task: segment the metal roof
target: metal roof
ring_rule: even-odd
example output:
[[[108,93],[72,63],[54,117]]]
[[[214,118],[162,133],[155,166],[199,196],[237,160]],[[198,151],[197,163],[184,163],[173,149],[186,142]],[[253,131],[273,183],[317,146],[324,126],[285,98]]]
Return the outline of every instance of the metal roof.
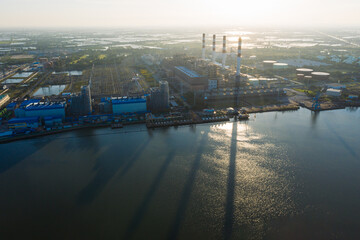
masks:
[[[40,99],[28,99],[30,100],[26,100],[21,103],[20,107],[22,107],[27,106],[27,105],[32,103],[36,103],[40,102]]]
[[[175,68],[186,74],[188,76],[192,78],[196,78],[201,77],[199,74],[185,67],[181,66],[176,66]]]
[[[126,98],[128,97],[124,98],[112,99],[112,104],[121,104],[138,103],[146,103],[146,99],[142,98]]]
[[[26,111],[37,110],[43,110],[56,109],[60,109],[65,108],[65,104],[63,103],[32,103],[28,105],[25,108]]]

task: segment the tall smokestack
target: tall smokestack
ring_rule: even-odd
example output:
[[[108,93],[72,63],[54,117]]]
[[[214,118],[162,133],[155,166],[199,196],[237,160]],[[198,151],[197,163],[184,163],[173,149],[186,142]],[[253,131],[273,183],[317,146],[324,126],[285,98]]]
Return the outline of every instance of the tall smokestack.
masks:
[[[213,38],[213,44],[212,55],[212,59],[213,63],[217,62],[215,60],[216,44],[216,36],[214,33]]]
[[[236,78],[238,80],[240,80],[240,75],[241,59],[241,48],[242,40],[240,36],[238,42],[238,47],[237,62]]]
[[[222,66],[223,70],[225,68],[226,56],[226,36],[223,36],[223,48],[222,52],[223,56],[222,62]]]
[[[202,59],[205,60],[205,33],[203,33],[202,40]]]

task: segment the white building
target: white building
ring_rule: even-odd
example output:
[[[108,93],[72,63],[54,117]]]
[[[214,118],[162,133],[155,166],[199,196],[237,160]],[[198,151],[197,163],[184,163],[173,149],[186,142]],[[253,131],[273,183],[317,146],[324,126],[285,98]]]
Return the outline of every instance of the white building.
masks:
[[[342,90],[338,89],[329,88],[328,90],[327,88],[326,95],[336,97],[340,97],[341,95],[341,91]]]

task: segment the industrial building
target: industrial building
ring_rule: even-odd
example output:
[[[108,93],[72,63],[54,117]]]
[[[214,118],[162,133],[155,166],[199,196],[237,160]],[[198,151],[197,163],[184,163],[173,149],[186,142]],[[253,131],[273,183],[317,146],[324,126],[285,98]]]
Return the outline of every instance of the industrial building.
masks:
[[[273,69],[276,70],[283,70],[288,68],[288,64],[286,63],[274,63],[273,65]]]
[[[304,76],[311,76],[311,74],[313,71],[313,69],[303,68],[298,68],[297,70],[296,68],[296,73],[298,74],[302,74]]]
[[[48,116],[43,118],[45,127],[51,127],[57,125],[61,125],[62,123],[63,118],[60,116]]]
[[[30,128],[35,128],[39,127],[39,117],[26,117],[22,118],[13,118],[8,121],[8,125],[9,129],[13,129]]]
[[[35,102],[28,104],[25,106],[21,106],[17,109],[15,109],[15,116],[19,118],[30,117],[38,117],[57,116],[61,116],[63,119],[65,116],[65,103],[61,102]]]
[[[263,68],[269,70],[269,69],[273,69],[274,68],[274,64],[278,62],[277,61],[271,60],[266,60],[264,61],[263,62]]]
[[[187,87],[193,90],[205,90],[207,84],[205,76],[200,75],[194,71],[182,66],[177,66],[174,68],[175,74],[175,76],[185,83],[186,87]]]
[[[328,81],[330,77],[330,74],[325,72],[312,72],[311,75],[314,80],[324,81]]]
[[[337,83],[329,83],[331,84],[326,84],[327,89],[328,88],[335,89],[341,89],[339,90],[343,89],[346,89],[346,85],[341,84]]]
[[[218,85],[218,80],[214,80],[210,79],[208,81],[208,90],[217,89]]]
[[[107,98],[101,98],[101,102],[99,104],[99,110],[101,113],[108,114],[112,113],[112,107],[111,98],[109,97],[105,97]]]
[[[339,89],[334,89],[330,88],[326,90],[326,95],[334,97],[340,97],[341,95],[341,90]]]
[[[152,88],[151,91],[150,96],[149,107],[151,111],[160,111],[165,110],[169,108],[169,89],[168,82],[166,81],[159,81],[159,85],[161,85],[157,88]]]
[[[90,115],[92,112],[92,104],[90,88],[89,86],[83,86],[82,85],[80,94],[72,96],[71,98],[70,111],[71,114],[77,116]]]
[[[147,111],[146,99],[144,98],[134,98],[123,97],[119,98],[114,98],[111,100],[112,104],[112,108],[113,114],[133,113],[143,113]]]

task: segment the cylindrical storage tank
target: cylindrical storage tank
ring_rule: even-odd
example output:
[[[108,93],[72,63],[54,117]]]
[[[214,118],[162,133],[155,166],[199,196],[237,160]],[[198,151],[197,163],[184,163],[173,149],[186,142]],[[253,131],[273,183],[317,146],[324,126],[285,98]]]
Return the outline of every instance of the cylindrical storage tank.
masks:
[[[312,74],[311,74],[313,79],[316,80],[325,81],[329,80],[330,76],[330,74],[325,72],[312,72]]]
[[[304,74],[304,76],[311,76],[311,74],[313,71],[313,69],[303,68],[300,68],[296,69],[297,74]]]
[[[275,63],[274,62],[273,67],[275,70],[280,70],[287,69],[288,68],[288,64],[286,63]]]
[[[304,74],[297,74],[297,79],[300,80],[304,79]]]
[[[278,62],[277,61],[269,60],[265,60],[264,62],[263,60],[263,65],[264,69],[272,69],[274,64]]]

